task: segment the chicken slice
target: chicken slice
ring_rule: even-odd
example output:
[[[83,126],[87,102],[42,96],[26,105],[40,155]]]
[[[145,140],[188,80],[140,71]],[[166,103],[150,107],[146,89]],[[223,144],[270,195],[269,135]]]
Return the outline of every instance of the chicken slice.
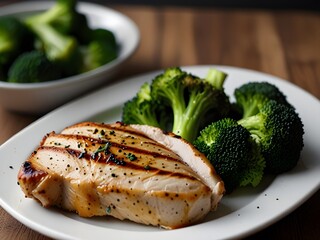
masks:
[[[122,220],[127,219],[139,223],[171,229],[183,227],[197,222],[204,218],[210,211],[216,208],[224,192],[224,185],[204,155],[199,152],[190,144],[171,133],[165,133],[160,129],[148,126],[138,125],[126,125],[119,122],[112,124],[104,124],[89,122],[84,122],[66,128],[59,135],[53,132],[45,136],[40,145],[23,164],[18,175],[18,180],[22,189],[26,196],[37,200],[45,207],[53,206],[76,212],[83,217],[102,216],[109,215]]]

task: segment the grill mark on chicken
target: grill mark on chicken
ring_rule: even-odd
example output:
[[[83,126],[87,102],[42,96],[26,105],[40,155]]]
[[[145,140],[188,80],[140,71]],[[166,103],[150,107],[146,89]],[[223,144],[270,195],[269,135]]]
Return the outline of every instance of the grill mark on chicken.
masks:
[[[129,143],[129,139],[140,139],[144,145],[150,145],[155,147],[159,147],[167,152],[175,156],[179,160],[179,156],[173,152],[169,148],[155,141],[141,132],[136,131],[135,129],[131,129],[121,122],[116,122],[116,124],[111,125],[109,124],[89,122],[84,122],[65,128],[62,132],[62,134],[70,135],[74,135],[85,136],[97,139],[104,139],[110,141],[113,139],[117,139],[117,136],[126,136],[128,139],[128,142],[124,137],[122,143],[120,144],[124,147],[133,143]],[[169,133],[163,131],[164,135],[169,135]]]
[[[126,168],[129,172],[131,170],[140,171],[146,171],[146,167],[131,162],[118,159],[111,153],[109,154],[101,153],[93,159],[92,154],[88,153],[84,153],[78,150],[66,148],[52,147],[45,146],[41,146],[38,150],[39,151],[43,151],[41,150],[48,151],[66,153],[70,154],[73,157],[80,159],[84,159],[88,161],[93,161],[113,166],[122,167]],[[179,178],[183,178],[188,179],[194,181],[199,180],[193,176],[192,176],[178,172],[167,171],[153,167],[149,166],[147,170],[156,173],[156,174],[165,176],[165,175]],[[29,174],[28,172],[31,172],[28,168],[24,168],[24,173]],[[26,162],[25,162],[26,165],[32,163]]]
[[[118,121],[117,123],[111,126],[110,124],[109,124],[93,122],[84,122],[72,125],[72,126],[66,128],[66,129],[73,128],[92,127],[102,128],[111,131],[119,131],[133,135],[136,135],[142,138],[145,138],[151,140],[151,138],[150,138],[144,134],[133,130],[127,129],[124,130],[123,128],[126,124],[123,123]]]
[[[171,151],[172,150],[163,145],[155,141],[141,132],[136,131],[135,129],[131,129],[127,127],[127,125],[121,122],[116,122],[116,124],[112,125],[107,125],[103,123],[85,122],[83,123],[76,124],[74,125],[66,128],[61,132],[63,133],[72,130],[77,131],[72,134],[78,135],[82,135],[84,130],[88,131],[92,136],[89,137],[99,135],[98,139],[104,139],[109,140],[113,138],[117,135],[125,135],[129,138],[138,139],[144,140],[142,141],[151,145],[158,146],[159,146],[164,149],[171,152],[171,153],[177,155]],[[165,131],[162,131],[164,135],[170,135],[170,133]],[[173,136],[176,138],[180,138],[180,136]],[[101,134],[101,131],[103,131],[103,134]],[[83,135],[86,136],[88,135]]]
[[[166,133],[159,129],[147,126],[140,129],[140,126],[126,125],[119,122],[110,125],[85,122],[65,128],[59,135],[53,132],[46,135],[36,150],[21,167],[18,176],[18,181],[25,195],[38,201],[45,207],[53,206],[76,212],[83,217],[102,216],[109,215],[121,220],[129,219],[135,222],[172,229],[189,225],[203,219],[210,210],[214,210],[221,198],[224,191],[223,183],[205,157],[189,144],[171,133]]]
[[[172,154],[172,156],[166,155],[163,154],[158,152],[146,150],[141,146],[142,147],[134,147],[117,143],[115,141],[102,139],[100,138],[95,138],[83,135],[75,135],[61,134],[57,134],[55,135],[51,134],[47,137],[53,136],[56,138],[72,140],[73,139],[77,141],[83,141],[86,145],[90,144],[94,146],[97,144],[101,145],[110,143],[112,148],[116,148],[116,151],[123,150],[136,154],[140,154],[147,155],[151,156],[155,158],[166,158],[166,160],[171,161],[177,161],[181,162],[181,161],[176,155]],[[163,146],[157,143],[151,142],[152,141],[148,142],[143,142],[144,145],[152,145],[162,150]],[[54,142],[53,144],[57,145],[61,144],[59,142]]]
[[[72,129],[81,129],[87,127],[97,128],[101,128],[105,130],[105,133],[112,131],[116,131],[130,135],[134,136],[134,135],[143,139],[149,139],[151,143],[152,141],[152,139],[142,133],[140,133],[134,130],[126,129],[124,130],[122,127],[126,125],[121,122],[117,122],[116,121],[117,125],[110,126],[103,123],[88,122],[85,122],[81,123],[73,125],[70,127],[65,128],[65,130]],[[80,132],[81,131],[77,132],[80,133]]]

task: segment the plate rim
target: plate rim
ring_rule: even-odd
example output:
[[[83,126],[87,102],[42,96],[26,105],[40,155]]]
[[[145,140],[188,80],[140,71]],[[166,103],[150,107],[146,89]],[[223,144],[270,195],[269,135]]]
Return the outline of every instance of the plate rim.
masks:
[[[50,120],[52,117],[61,115],[67,110],[88,99],[92,98],[95,94],[110,90],[111,89],[115,89],[120,87],[127,83],[133,84],[134,80],[137,79],[149,76],[154,76],[163,70],[161,68],[160,70],[152,71],[128,77],[116,83],[110,85],[99,90],[77,99],[70,102],[45,115],[31,124],[16,134],[0,146],[0,151],[8,145],[12,144],[19,135],[29,131],[36,127],[38,125]],[[304,96],[305,94],[317,104],[320,104],[319,100],[306,91],[290,82],[269,74],[249,69],[219,65],[196,65],[194,66],[181,66],[181,68],[187,71],[193,72],[197,69],[208,69],[213,67],[228,70],[233,70],[243,72],[249,72],[254,75],[257,74],[261,76],[265,76],[269,79],[275,79],[272,81],[279,81],[286,85],[290,86],[294,89],[301,92]],[[314,185],[310,192],[301,199],[290,207],[273,218],[264,223],[242,232],[238,232],[236,236],[230,234],[226,237],[244,237],[254,233],[274,223],[294,210],[302,204],[320,188],[320,180],[318,183]],[[19,219],[20,215],[10,207],[10,204],[4,202],[0,194],[0,202],[2,207],[18,220],[19,220],[29,227],[48,236],[51,236],[60,238],[72,238],[72,236],[67,235],[63,235],[63,233],[55,232],[47,228],[40,229],[32,224],[27,218]],[[179,230],[169,231],[172,233],[170,237],[175,236],[171,239],[175,239],[185,229],[177,229]],[[187,228],[187,232],[196,227],[203,229],[205,224],[192,226]],[[96,112],[91,114],[88,118],[91,118],[99,113]],[[86,117],[83,112],[78,118]],[[162,234],[168,238],[168,234],[162,233]],[[134,233],[129,239],[134,239]],[[118,238],[122,240],[126,238]],[[60,125],[63,125],[61,121]]]

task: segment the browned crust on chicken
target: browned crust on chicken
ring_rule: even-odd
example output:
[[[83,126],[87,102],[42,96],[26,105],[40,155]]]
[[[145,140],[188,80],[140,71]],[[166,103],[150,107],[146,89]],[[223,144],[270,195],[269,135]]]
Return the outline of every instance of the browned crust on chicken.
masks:
[[[203,219],[210,210],[215,209],[224,192],[223,183],[205,157],[190,144],[180,139],[172,133],[165,133],[158,129],[147,127],[143,129],[136,125],[125,125],[119,122],[112,124],[107,124],[84,122],[66,128],[59,134],[52,132],[45,136],[36,150],[21,167],[18,176],[18,180],[23,191],[27,197],[34,198],[46,207],[54,206],[76,212],[83,217],[100,216],[109,215],[122,220],[127,219],[140,223],[168,228],[177,228],[189,225]],[[171,144],[181,144],[189,154],[201,161],[199,166],[191,160],[184,161],[178,151],[172,151]],[[159,142],[155,141],[152,131],[161,137]],[[166,139],[170,145],[166,145]]]

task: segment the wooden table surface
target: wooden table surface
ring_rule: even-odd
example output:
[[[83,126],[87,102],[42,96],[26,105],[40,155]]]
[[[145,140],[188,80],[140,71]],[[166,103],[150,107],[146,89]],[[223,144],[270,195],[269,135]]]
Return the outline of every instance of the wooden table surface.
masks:
[[[115,80],[141,73],[173,66],[213,64],[234,66],[262,71],[282,78],[295,84],[309,92],[319,99],[320,95],[320,14],[316,12],[280,10],[282,11],[251,9],[252,10],[237,9],[195,8],[112,5],[111,7],[127,15],[135,21],[141,31],[141,45]],[[320,235],[320,190],[296,210],[274,224],[247,238],[249,239],[317,239]],[[0,239],[34,239],[43,240],[48,238],[26,227],[12,217],[1,208],[0,213]],[[9,112],[0,107],[0,145],[20,130],[38,118],[40,116],[30,116]]]

